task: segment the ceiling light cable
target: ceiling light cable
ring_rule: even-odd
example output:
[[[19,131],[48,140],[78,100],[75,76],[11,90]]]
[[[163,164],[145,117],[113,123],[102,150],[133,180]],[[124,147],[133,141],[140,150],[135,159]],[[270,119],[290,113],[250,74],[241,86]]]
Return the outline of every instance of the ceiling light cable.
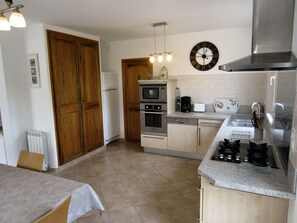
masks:
[[[150,58],[150,62],[153,63],[155,62],[155,55],[160,63],[163,62],[163,55],[166,55],[166,59],[169,63],[172,59],[172,52],[167,52],[166,49],[166,31],[165,26],[168,24],[165,22],[159,22],[161,23],[156,23],[152,24],[152,26],[154,29],[154,53],[150,54],[149,53]],[[163,43],[164,51],[162,52],[156,52],[156,27],[158,27],[159,26],[163,26],[163,33],[164,31],[163,39]]]

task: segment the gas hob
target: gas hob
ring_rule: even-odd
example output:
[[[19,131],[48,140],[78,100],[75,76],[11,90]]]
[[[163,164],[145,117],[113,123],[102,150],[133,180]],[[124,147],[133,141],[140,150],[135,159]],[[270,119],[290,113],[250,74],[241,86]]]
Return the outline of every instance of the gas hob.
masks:
[[[224,162],[237,163],[248,162],[256,166],[265,167],[277,168],[274,156],[273,157],[272,147],[266,144],[268,143],[257,144],[250,141],[249,143],[242,143],[238,140],[232,141],[224,138],[224,141],[220,141],[214,154],[212,160]]]

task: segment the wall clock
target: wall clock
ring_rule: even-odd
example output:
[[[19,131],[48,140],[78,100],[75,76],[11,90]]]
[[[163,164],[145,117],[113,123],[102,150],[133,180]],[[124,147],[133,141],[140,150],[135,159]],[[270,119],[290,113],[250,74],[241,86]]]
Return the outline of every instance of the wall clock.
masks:
[[[219,57],[219,52],[216,46],[209,42],[205,41],[197,44],[193,47],[190,53],[190,61],[193,67],[201,71],[206,71],[211,69],[217,64]]]

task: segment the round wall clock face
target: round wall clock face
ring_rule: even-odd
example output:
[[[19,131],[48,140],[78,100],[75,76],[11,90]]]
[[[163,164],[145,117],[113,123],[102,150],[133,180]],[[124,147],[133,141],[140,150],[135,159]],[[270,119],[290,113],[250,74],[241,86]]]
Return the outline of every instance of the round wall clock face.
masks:
[[[211,69],[217,64],[219,57],[219,52],[216,46],[213,44],[209,42],[204,41],[197,44],[193,47],[190,53],[190,61],[193,67],[201,71],[206,71]]]

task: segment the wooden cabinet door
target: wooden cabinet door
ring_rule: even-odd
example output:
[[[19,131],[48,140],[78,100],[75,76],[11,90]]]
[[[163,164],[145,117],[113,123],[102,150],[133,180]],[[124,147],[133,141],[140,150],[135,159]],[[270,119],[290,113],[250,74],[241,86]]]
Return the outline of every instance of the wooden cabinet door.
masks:
[[[222,123],[222,121],[214,120],[203,120],[199,119],[198,124],[198,153],[201,154],[206,154],[217,133],[219,130]]]
[[[54,104],[55,108],[56,128],[57,133],[60,161],[61,164],[65,163],[83,154],[82,140],[81,135],[82,135],[80,102],[79,81],[79,75],[77,59],[77,49],[75,37],[54,32],[48,32],[49,50],[52,83]]]
[[[89,40],[80,40],[79,46],[80,64],[80,73],[81,93],[82,115],[83,135],[85,152],[90,151],[103,145],[103,136],[101,98],[100,78],[99,67],[98,42]]]
[[[168,148],[169,150],[173,150],[185,152],[189,152],[196,153],[197,151],[197,125],[189,125],[175,124],[169,123],[168,126]]]
[[[280,223],[287,222],[289,200],[260,195],[212,186],[208,180],[202,177],[201,186],[202,189],[200,199],[201,199],[200,206],[200,222],[215,223],[254,223]]]
[[[139,96],[139,87],[138,80],[147,80],[152,72],[152,66],[150,63],[148,57],[143,59],[133,59],[123,60],[122,64],[123,74],[124,103],[125,115],[125,137],[127,141],[140,141],[140,135],[141,131],[140,126],[140,119]]]

